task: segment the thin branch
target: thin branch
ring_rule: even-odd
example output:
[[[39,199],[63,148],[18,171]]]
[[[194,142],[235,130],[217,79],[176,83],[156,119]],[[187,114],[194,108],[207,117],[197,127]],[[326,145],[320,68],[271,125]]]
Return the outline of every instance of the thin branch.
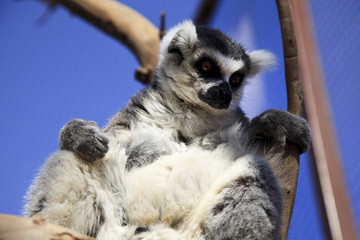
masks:
[[[134,10],[118,2],[111,0],[42,0],[54,6],[54,3],[65,7],[73,14],[78,16],[90,23],[102,31],[108,34],[118,40],[129,48],[135,55],[141,65],[136,71],[136,78],[146,84],[150,82],[154,75],[159,53],[159,45],[160,41],[159,30],[143,16]]]
[[[212,18],[216,9],[217,5],[219,4],[219,0],[202,0],[201,4],[199,6],[195,17],[194,18],[194,23],[197,25],[208,25]]]
[[[160,39],[162,39],[166,33],[165,19],[166,15],[164,11],[162,11],[160,17],[160,30],[159,35],[160,33]]]

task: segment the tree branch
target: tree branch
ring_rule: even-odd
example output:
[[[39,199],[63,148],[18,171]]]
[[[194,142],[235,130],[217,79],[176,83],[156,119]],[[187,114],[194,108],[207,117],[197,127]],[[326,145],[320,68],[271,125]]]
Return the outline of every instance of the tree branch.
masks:
[[[154,75],[158,58],[159,52],[160,34],[158,29],[144,17],[134,10],[118,2],[111,0],[42,0],[48,3],[50,7],[61,5],[67,8],[72,13],[80,17],[93,25],[102,31],[108,34],[118,40],[129,48],[135,55],[141,65],[136,71],[136,78],[145,84],[150,83]]]
[[[303,109],[303,98],[300,74],[298,59],[298,53],[291,6],[289,0],[276,0],[280,22],[281,28],[283,46],[285,69],[285,75],[287,91],[288,107],[288,111],[301,117]],[[294,144],[288,142],[287,147],[287,154],[281,162],[275,163],[275,166],[272,166],[281,186],[284,199],[284,208],[282,218],[282,224],[281,235],[282,239],[286,239],[288,231],[293,208],[296,194],[299,166],[299,158],[300,152]]]
[[[214,13],[218,4],[219,4],[219,0],[202,0],[202,2],[200,4],[196,13],[196,17],[195,15],[194,20],[195,25],[208,25],[208,24],[211,20]]]
[[[0,214],[0,239],[5,240],[65,240],[96,240],[93,238],[79,233],[73,230],[60,226],[48,223],[45,222],[43,218],[37,215],[31,218],[26,218],[15,216],[6,215]]]

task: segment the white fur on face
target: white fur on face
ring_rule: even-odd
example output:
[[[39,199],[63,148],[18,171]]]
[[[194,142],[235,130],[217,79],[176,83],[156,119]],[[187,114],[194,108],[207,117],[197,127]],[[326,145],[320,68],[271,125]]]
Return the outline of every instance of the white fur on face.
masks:
[[[223,84],[223,80],[216,80],[218,81],[214,81],[207,83],[205,83],[201,84],[201,91],[204,95],[211,87],[219,86],[222,82]]]
[[[213,79],[212,81],[208,82],[202,82],[199,84],[197,84],[199,88],[201,93],[205,94],[211,87],[218,86],[225,81],[226,82],[228,82],[231,75],[245,66],[245,63],[241,60],[236,60],[232,58],[227,57],[220,53],[212,50],[207,50],[209,51],[204,51],[212,54],[207,54],[212,58],[213,58],[221,70],[223,77],[220,79]]]
[[[236,60],[225,56],[219,53],[215,55],[217,56],[216,57],[221,69],[222,69],[225,79],[228,80],[233,73],[239,70],[245,66],[245,63],[241,60]]]
[[[206,93],[210,88],[218,85],[225,81],[229,83],[229,79],[233,73],[240,70],[245,67],[245,62],[241,59],[237,60],[222,54],[214,49],[201,48],[195,50],[194,47],[198,39],[195,25],[190,21],[185,21],[170,29],[164,37],[160,46],[160,59],[159,64],[166,75],[159,78],[162,79],[167,79],[168,76],[174,80],[172,81],[165,80],[163,87],[174,93],[182,99],[190,103],[208,108],[208,106],[198,99],[198,93]],[[233,98],[231,103],[229,109],[233,109],[237,107],[242,96],[243,88],[247,84],[248,78],[258,73],[269,69],[276,64],[276,60],[273,54],[265,50],[258,50],[247,53],[250,59],[250,71],[247,75],[241,86],[233,92]],[[217,63],[222,73],[222,79],[214,79],[210,82],[200,80],[190,63],[202,55],[208,56],[214,59]],[[169,49],[173,47],[179,49],[185,58],[181,65],[174,64],[173,60],[174,56],[173,53],[169,53]],[[172,42],[175,37],[176,41]]]

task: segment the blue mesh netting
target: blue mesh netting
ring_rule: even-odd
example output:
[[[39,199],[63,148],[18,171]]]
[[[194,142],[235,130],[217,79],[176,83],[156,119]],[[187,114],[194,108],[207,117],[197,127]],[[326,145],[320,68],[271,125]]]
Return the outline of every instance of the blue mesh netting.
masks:
[[[350,195],[358,229],[360,229],[360,188],[358,183],[360,176],[360,148],[357,146],[360,141],[360,131],[359,127],[360,111],[360,83],[359,79],[360,73],[360,30],[359,26],[360,20],[360,1],[356,0],[311,0],[310,2],[318,44],[324,72],[326,85],[332,110],[340,151],[342,156],[344,171]]]

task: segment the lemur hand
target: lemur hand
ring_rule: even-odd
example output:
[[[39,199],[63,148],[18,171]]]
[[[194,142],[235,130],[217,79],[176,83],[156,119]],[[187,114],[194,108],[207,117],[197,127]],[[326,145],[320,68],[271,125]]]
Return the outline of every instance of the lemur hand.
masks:
[[[273,148],[281,148],[285,147],[287,141],[297,144],[301,153],[305,152],[308,148],[310,143],[311,135],[310,129],[308,124],[305,119],[302,118],[285,111],[279,110],[268,110],[252,120],[250,126],[250,137],[254,142],[262,147],[264,147],[267,152]]]
[[[108,144],[109,140],[101,131],[98,127],[96,123],[91,121],[87,121],[76,119],[72,120],[65,125],[60,132],[59,145],[62,150],[66,150],[73,151],[86,161],[93,162],[97,159],[103,158],[108,150]]]

